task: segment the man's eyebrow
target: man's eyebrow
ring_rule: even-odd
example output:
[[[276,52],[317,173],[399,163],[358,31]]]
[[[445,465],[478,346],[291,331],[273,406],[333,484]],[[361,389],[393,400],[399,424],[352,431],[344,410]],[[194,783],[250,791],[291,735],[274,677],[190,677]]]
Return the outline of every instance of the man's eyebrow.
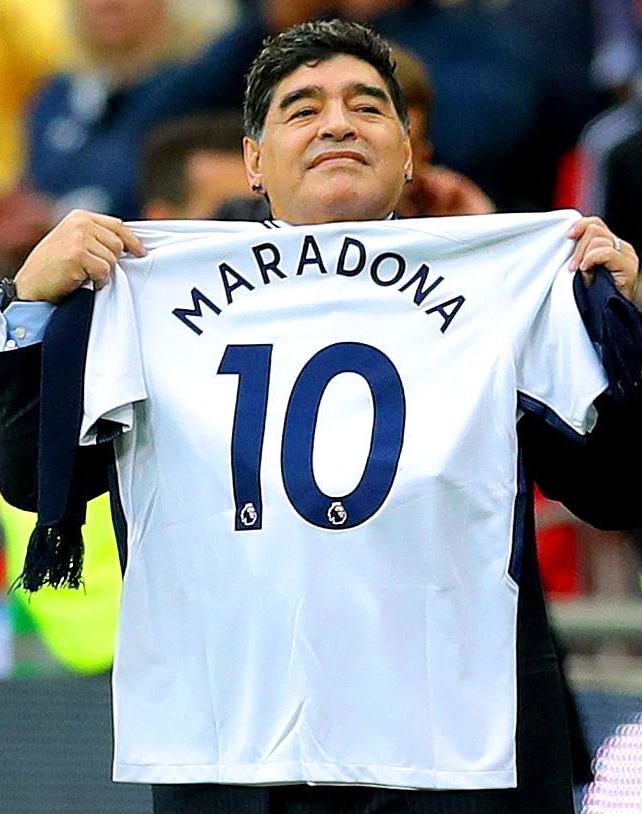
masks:
[[[364,95],[369,96],[386,103],[390,103],[391,100],[387,92],[377,86],[359,82],[350,85],[349,90],[355,95]]]
[[[309,85],[294,90],[284,96],[279,103],[279,110],[284,111],[291,105],[301,99],[312,98],[319,98],[322,94],[322,87],[314,85]]]
[[[323,94],[323,87],[316,85],[309,85],[296,89],[286,94],[279,103],[278,107],[280,111],[284,111],[293,104],[302,99],[319,99]],[[382,88],[362,82],[348,84],[345,89],[352,95],[358,96],[361,95],[369,96],[387,104],[391,103],[390,97]]]

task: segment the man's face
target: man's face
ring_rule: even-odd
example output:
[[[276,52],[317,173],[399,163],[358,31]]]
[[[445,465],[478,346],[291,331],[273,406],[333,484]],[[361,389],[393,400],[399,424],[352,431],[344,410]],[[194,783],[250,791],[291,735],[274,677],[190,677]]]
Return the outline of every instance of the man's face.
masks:
[[[242,196],[247,193],[246,174],[240,151],[232,153],[207,149],[196,151],[187,158],[184,168],[184,199],[179,205],[165,198],[148,200],[145,204],[143,214],[146,219],[208,219],[229,197]]]
[[[347,220],[365,220],[382,218],[392,211],[400,195],[406,173],[411,173],[412,161],[409,139],[395,110],[384,80],[372,65],[353,56],[339,55],[325,62],[303,65],[282,80],[275,88],[260,143],[248,138],[244,140],[245,161],[250,185],[261,184],[270,199],[273,217],[295,224],[308,224]]]
[[[102,49],[132,47],[144,40],[150,30],[155,33],[165,19],[167,12],[167,0],[75,0],[75,7],[79,29],[85,39],[91,47]]]

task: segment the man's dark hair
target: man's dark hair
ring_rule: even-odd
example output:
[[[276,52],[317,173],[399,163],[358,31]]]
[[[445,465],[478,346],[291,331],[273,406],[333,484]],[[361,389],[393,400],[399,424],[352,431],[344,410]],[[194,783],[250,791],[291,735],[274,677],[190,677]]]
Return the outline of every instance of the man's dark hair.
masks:
[[[240,111],[230,110],[212,114],[194,115],[168,120],[157,126],[145,140],[142,152],[139,193],[143,206],[154,200],[164,200],[179,206],[185,203],[187,188],[186,166],[189,159],[195,152],[202,151],[242,154],[241,147],[243,132],[242,116]]]
[[[404,127],[408,128],[408,118],[403,96],[395,75],[395,63],[391,55],[391,48],[383,38],[369,27],[358,23],[335,19],[302,23],[265,40],[261,51],[254,61],[247,76],[244,104],[244,127],[246,135],[258,141],[261,136],[275,86],[302,65],[326,61],[338,55],[350,55],[367,62],[377,70],[385,82],[395,109]]]

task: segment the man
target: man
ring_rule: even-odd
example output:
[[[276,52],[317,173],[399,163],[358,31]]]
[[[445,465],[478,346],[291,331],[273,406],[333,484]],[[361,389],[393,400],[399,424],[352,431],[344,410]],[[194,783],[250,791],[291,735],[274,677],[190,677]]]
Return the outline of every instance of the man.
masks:
[[[170,364],[174,337],[201,337],[203,328],[191,321],[223,308],[193,287],[194,309],[174,308],[171,324],[146,351],[172,370],[150,402],[166,431],[180,425],[184,438],[160,470],[146,438],[150,422],[135,344],[114,339],[157,314],[152,301],[176,276],[153,280],[139,238],[114,218],[75,212],[38,247],[15,278],[19,298],[56,303],[91,279],[106,292],[95,299],[98,325],[110,327],[107,343],[90,334],[91,381],[85,397],[86,436],[108,400],[112,424],[95,426],[107,438],[139,398],[130,434],[117,442],[122,498],[128,506],[137,492],[143,509],[128,516],[129,551],[121,633],[129,640],[117,663],[116,685],[129,684],[117,701],[118,737],[128,742],[117,762],[118,778],[152,781],[155,812],[384,812],[571,812],[573,808],[564,709],[538,581],[529,502],[531,479],[596,525],[637,525],[641,515],[634,486],[612,475],[621,467],[621,436],[636,456],[641,446],[636,396],[639,367],[613,355],[613,342],[637,340],[640,318],[629,302],[637,281],[637,256],[597,219],[580,219],[569,231],[577,243],[569,262],[591,331],[599,322],[605,363],[617,379],[609,389],[592,352],[577,360],[590,379],[600,418],[583,445],[548,426],[534,400],[524,397],[517,438],[512,386],[499,383],[489,402],[475,385],[480,337],[459,332],[458,353],[470,359],[466,396],[454,402],[447,391],[458,387],[457,354],[445,359],[438,393],[418,404],[414,385],[431,385],[423,365],[446,347],[423,339],[416,375],[399,376],[389,355],[366,343],[341,341],[363,319],[374,344],[392,343],[402,356],[409,351],[401,300],[386,298],[386,311],[319,300],[336,285],[369,286],[366,297],[387,297],[388,280],[378,275],[395,250],[416,229],[431,242],[425,222],[388,221],[413,166],[405,110],[386,44],[362,26],[333,21],[296,26],[265,45],[247,80],[244,151],[249,184],[270,201],[279,247],[303,239],[295,312],[282,312],[280,294],[289,283],[276,247],[257,226],[243,243],[261,268],[260,294],[236,261],[218,263],[231,307],[243,315],[237,289],[246,289],[251,308],[228,343],[214,378],[204,373],[202,398],[185,398],[176,417],[164,405],[183,390],[185,372],[203,352],[214,371],[219,347],[208,338]],[[34,345],[0,356],[4,387],[0,409],[0,485],[9,500],[33,506],[39,350]],[[468,487],[490,498],[506,488],[524,548],[484,564],[495,575],[483,602],[473,607],[456,573],[464,561],[491,546],[483,531],[495,512],[481,509],[469,528],[463,509],[443,516],[443,504],[476,502]],[[403,500],[384,505],[387,493],[416,465],[422,470],[426,436],[432,468],[435,449],[448,450],[447,414],[431,424],[430,409],[468,411],[467,398],[487,416],[468,443],[453,429],[463,471],[421,478]],[[66,559],[36,535],[25,585],[79,578],[69,512],[52,536],[72,552]],[[143,310],[110,309],[126,282],[106,281],[123,248],[139,259],[132,275],[146,290]],[[85,497],[104,488],[110,443],[80,450],[75,489]],[[509,457],[505,486],[486,470],[496,462],[487,443],[507,403],[507,430],[519,451],[520,495],[516,495],[516,446]],[[385,246],[373,261],[373,281],[354,277],[364,258],[342,221]],[[328,275],[313,234],[344,243],[336,276]],[[570,274],[555,277],[571,308],[562,321],[584,346],[588,342],[572,302]],[[211,245],[199,224],[187,228],[187,250],[204,251],[206,279],[212,280]],[[505,267],[489,264],[466,275],[480,308],[485,271],[501,289]],[[74,302],[89,301],[81,290],[55,311],[44,352],[46,358]],[[512,609],[473,638],[476,620],[485,619],[497,593]],[[586,288],[599,263],[612,273],[603,314],[596,312],[603,276]],[[5,311],[12,343],[19,344],[15,311],[44,307],[17,301]],[[342,453],[356,438],[368,460],[361,473]],[[316,511],[337,476],[350,494]],[[573,376],[561,352],[542,378],[559,386],[560,365]],[[197,414],[206,416],[187,457],[180,452]],[[209,531],[203,535],[186,501],[202,501]],[[159,618],[171,628],[172,650],[163,649],[156,632]],[[506,335],[492,342],[501,366],[514,341]],[[195,469],[229,461],[232,473],[194,475]],[[63,423],[68,413],[60,389],[54,390],[53,407]],[[414,427],[401,455],[405,401]],[[202,763],[202,749],[242,758]],[[482,334],[493,329],[492,309],[476,323]],[[264,480],[267,499],[242,500]],[[441,311],[437,339],[456,318]],[[212,447],[201,438],[220,429],[226,437]],[[359,419],[365,408],[373,432],[368,442]],[[459,252],[452,231],[440,251]],[[149,751],[149,730],[167,732]],[[227,259],[239,243],[227,233]],[[152,488],[142,486],[143,469],[155,479]],[[616,299],[619,338],[609,309]],[[276,359],[268,400],[271,350]],[[375,537],[360,536],[371,519]],[[220,646],[200,648],[211,634]],[[444,533],[456,551],[441,549]],[[43,418],[43,445],[52,439]],[[272,405],[289,390],[288,405]],[[457,219],[465,233],[474,219]],[[184,613],[199,624],[183,628]],[[353,377],[334,382],[333,370]],[[326,346],[305,361],[319,340]],[[72,342],[64,367],[77,355]],[[351,471],[336,473],[336,459]],[[232,483],[236,510],[228,508]]]
[[[241,112],[225,111],[217,114],[188,116],[164,122],[152,131],[143,144],[140,189],[140,204],[144,219],[209,219],[262,221],[270,216],[266,199],[249,194],[242,153],[243,123]],[[406,184],[395,211],[403,217],[487,214],[496,211],[492,201],[468,178],[448,168],[432,163],[431,127],[434,107],[434,94],[426,69],[417,57],[399,47],[393,47],[393,58],[396,64],[396,77],[402,90],[407,110],[413,159],[412,183]]]
[[[52,203],[51,223],[56,223],[60,216],[79,206],[111,212],[127,219],[141,215],[136,200],[138,145],[155,125],[169,118],[238,105],[242,96],[242,77],[267,30],[258,15],[252,22],[243,21],[223,33],[211,33],[202,49],[182,24],[181,15],[167,0],[123,0],[115,3],[102,0],[75,0],[70,4],[77,35],[75,47],[88,53],[90,62],[77,70],[57,73],[44,83],[31,104],[27,125],[25,183]],[[221,8],[220,22],[230,18]]]
[[[402,90],[408,113],[410,138],[413,156],[413,173],[412,182],[406,185],[396,208],[397,214],[406,217],[435,216],[448,216],[468,214],[488,214],[496,211],[494,204],[483,191],[470,178],[442,165],[437,165],[433,162],[432,125],[434,115],[435,95],[427,70],[418,57],[397,45],[392,51],[396,66],[396,76]]]
[[[246,176],[242,153],[243,125],[242,112],[226,111],[217,114],[183,117],[166,122],[157,127],[145,141],[143,149],[140,190],[141,210],[145,219],[228,219],[263,220],[269,217],[269,209],[266,202],[248,193]],[[236,208],[243,207],[243,217],[225,217],[220,207],[230,208],[229,199]]]

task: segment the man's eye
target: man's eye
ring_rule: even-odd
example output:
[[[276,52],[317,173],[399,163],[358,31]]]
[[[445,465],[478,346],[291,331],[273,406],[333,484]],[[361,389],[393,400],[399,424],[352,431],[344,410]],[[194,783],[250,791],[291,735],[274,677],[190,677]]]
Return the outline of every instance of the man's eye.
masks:
[[[290,119],[304,118],[314,114],[315,110],[312,108],[303,108],[292,113]]]
[[[378,114],[381,112],[377,106],[364,104],[356,107],[357,111],[372,114]]]

